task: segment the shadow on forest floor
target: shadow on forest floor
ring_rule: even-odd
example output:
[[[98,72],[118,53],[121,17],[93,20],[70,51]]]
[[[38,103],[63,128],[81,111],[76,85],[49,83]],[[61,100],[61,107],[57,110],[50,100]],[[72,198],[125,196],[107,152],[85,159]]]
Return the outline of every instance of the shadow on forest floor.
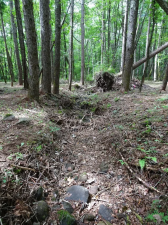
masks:
[[[168,98],[167,93],[159,94],[159,89],[147,86],[140,94],[136,89],[126,94],[119,91],[104,92],[96,92],[94,87],[76,88],[75,84],[71,92],[67,90],[67,86],[63,84],[60,96],[52,95],[48,97],[44,95],[40,96],[40,103],[27,101],[27,92],[19,87],[5,88],[5,92],[0,93],[0,195],[0,221],[4,224],[33,224],[34,204],[37,200],[33,194],[40,186],[44,191],[43,197],[51,209],[46,224],[58,224],[58,211],[63,208],[62,202],[66,193],[67,188],[77,184],[83,186],[91,192],[89,202],[82,208],[79,202],[70,201],[77,224],[167,224],[167,198],[168,178],[167,174],[168,168]],[[112,218],[109,223],[98,213],[101,204],[108,206],[112,211]],[[94,221],[84,220],[88,213],[93,215]],[[0,89],[4,90],[1,83]]]

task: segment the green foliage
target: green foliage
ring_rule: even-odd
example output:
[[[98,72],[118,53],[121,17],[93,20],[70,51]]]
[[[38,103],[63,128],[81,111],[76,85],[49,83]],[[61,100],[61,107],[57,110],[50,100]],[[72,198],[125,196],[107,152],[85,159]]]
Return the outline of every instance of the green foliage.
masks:
[[[60,221],[65,221],[67,225],[72,224],[73,221],[74,223],[75,219],[68,211],[64,210],[61,210],[57,212],[59,220]]]
[[[157,225],[158,223],[159,225],[161,221],[166,224],[168,223],[168,210],[165,214],[165,212],[162,212],[161,207],[162,207],[161,205],[161,201],[157,199],[158,200],[155,200],[152,202],[151,209],[149,213],[146,217],[145,219],[148,221],[151,221]]]

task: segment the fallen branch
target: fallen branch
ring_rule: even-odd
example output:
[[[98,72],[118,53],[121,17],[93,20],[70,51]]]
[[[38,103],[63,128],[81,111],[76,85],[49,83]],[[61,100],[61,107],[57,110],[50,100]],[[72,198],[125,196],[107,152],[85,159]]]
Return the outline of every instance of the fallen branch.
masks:
[[[137,174],[133,172],[133,171],[130,167],[121,153],[121,152],[118,151],[118,152],[122,159],[124,163],[124,164],[127,168],[132,174],[135,178],[139,180],[143,185],[151,190],[156,192],[162,195],[164,195],[162,193],[155,188],[151,186],[146,182],[139,177],[138,176]]]
[[[12,167],[16,167],[20,169],[34,171],[32,172],[36,172],[36,170],[31,168],[20,166],[13,164],[11,164]]]

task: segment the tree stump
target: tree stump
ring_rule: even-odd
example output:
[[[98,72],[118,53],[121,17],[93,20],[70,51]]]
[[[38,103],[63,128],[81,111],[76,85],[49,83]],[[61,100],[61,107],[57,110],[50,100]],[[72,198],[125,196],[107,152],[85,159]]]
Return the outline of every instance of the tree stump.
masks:
[[[115,76],[107,72],[100,72],[96,74],[96,85],[98,88],[102,88],[104,92],[112,90],[112,87],[115,81],[114,77]]]

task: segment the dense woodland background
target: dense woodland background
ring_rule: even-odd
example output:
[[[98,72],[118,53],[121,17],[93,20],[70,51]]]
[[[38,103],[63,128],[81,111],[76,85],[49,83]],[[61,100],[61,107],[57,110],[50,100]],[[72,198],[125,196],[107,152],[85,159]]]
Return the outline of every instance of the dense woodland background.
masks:
[[[18,80],[20,85],[24,82],[24,88],[30,88],[29,97],[38,100],[39,86],[39,76],[43,92],[47,93],[51,93],[51,82],[53,85],[53,93],[59,93],[59,78],[69,80],[69,89],[71,89],[71,84],[72,80],[84,82],[94,80],[95,72],[102,71],[108,71],[111,73],[117,73],[123,70],[123,83],[125,91],[129,91],[129,86],[130,78],[134,76],[140,79],[144,82],[144,78],[152,80],[163,80],[167,63],[167,22],[168,18],[166,14],[167,4],[165,0],[138,0],[134,1],[130,0],[97,0],[91,1],[83,0],[79,1],[55,0],[34,0],[12,1],[6,0],[0,1],[1,19],[0,48],[0,81],[6,81],[11,80],[11,84]],[[133,67],[137,69],[132,70],[134,63],[145,57],[148,58],[151,52],[158,48],[164,44],[164,50],[139,66]]]

